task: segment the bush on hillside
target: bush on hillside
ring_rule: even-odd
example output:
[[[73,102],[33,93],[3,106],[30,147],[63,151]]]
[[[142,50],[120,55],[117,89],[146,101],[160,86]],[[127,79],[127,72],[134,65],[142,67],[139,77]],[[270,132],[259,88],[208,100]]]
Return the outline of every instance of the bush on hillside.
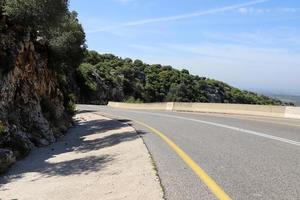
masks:
[[[68,10],[68,5],[67,1],[63,0],[9,0],[5,0],[4,9],[3,7],[4,12],[9,18],[11,20],[16,24],[18,24],[27,29],[33,31],[38,31],[45,32],[51,27],[55,27],[60,22],[62,18]]]
[[[82,94],[89,94],[89,101],[94,103],[96,99],[101,102],[113,101],[136,102],[162,102],[166,101],[185,102],[202,102],[225,103],[257,104],[264,105],[283,105],[284,103],[278,100],[247,91],[240,90],[222,82],[202,77],[191,75],[187,69],[179,70],[175,69],[170,66],[163,66],[158,64],[154,65],[148,65],[139,60],[134,61],[128,58],[124,59],[118,57],[111,54],[99,54],[94,51],[85,51],[84,62],[77,71],[82,86],[81,90]]]

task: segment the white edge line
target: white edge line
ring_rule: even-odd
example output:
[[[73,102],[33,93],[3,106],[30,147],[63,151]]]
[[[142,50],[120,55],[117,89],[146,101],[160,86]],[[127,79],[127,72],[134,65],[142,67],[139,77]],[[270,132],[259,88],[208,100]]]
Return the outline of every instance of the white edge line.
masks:
[[[180,119],[201,123],[218,127],[229,129],[236,131],[243,132],[248,134],[257,136],[261,137],[278,141],[294,145],[299,146],[300,146],[300,142],[279,137],[270,135],[268,134],[254,131],[236,127],[218,123],[208,121],[193,119],[184,117],[168,115],[169,114],[163,114],[146,112],[138,111],[131,111],[129,112],[140,113],[144,113],[144,114],[168,117]]]

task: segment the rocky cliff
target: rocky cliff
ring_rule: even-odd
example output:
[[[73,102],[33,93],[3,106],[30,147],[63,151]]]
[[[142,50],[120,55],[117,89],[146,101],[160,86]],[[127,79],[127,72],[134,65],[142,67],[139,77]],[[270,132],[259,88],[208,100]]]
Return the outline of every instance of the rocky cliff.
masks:
[[[56,72],[48,66],[47,44],[24,33],[21,26],[11,24],[0,12],[0,173],[18,159],[23,157],[29,153],[32,148],[47,145],[53,142],[64,133],[66,132],[71,123],[70,117],[65,111],[63,104],[64,99],[57,83]]]

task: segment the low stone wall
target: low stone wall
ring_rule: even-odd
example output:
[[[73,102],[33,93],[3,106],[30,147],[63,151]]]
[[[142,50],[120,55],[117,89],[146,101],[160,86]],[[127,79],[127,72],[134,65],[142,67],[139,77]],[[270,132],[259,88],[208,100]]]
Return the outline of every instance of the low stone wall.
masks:
[[[298,107],[271,106],[259,105],[235,104],[227,104],[205,103],[185,103],[177,102],[155,103],[138,104],[132,103],[127,103],[109,102],[107,106],[118,108],[132,109],[149,110],[159,110],[178,111],[201,112],[213,113],[236,114],[246,115],[263,116],[285,118],[291,118],[300,119],[300,108]]]

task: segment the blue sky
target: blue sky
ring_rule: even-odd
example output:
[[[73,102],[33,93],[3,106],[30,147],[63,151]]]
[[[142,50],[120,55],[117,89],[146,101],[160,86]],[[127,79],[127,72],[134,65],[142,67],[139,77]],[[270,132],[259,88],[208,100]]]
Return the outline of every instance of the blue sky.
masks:
[[[112,53],[119,56],[140,59],[149,64],[159,63],[172,66],[179,69],[184,68],[188,69],[191,73],[223,81],[237,87],[259,91],[267,91],[279,93],[300,94],[300,0],[294,0],[199,0],[90,0],[86,1],[80,0],[71,0],[70,8],[78,12],[80,20],[86,30],[88,47],[101,53]]]

